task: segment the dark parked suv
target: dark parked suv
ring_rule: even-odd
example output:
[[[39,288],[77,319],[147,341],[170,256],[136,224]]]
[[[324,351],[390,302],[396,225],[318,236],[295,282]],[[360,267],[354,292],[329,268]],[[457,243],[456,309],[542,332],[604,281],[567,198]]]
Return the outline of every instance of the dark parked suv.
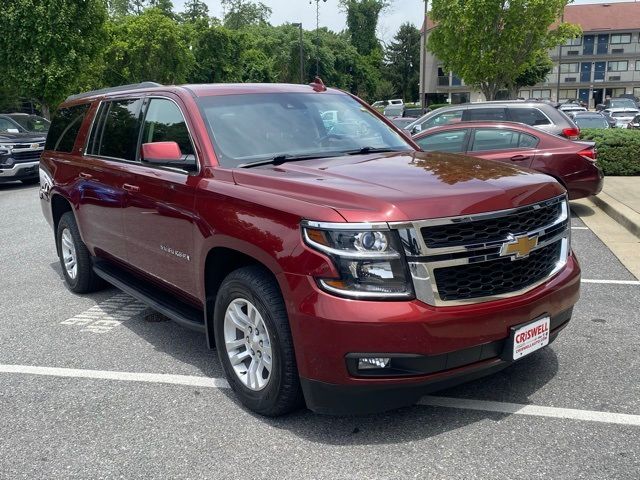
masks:
[[[21,181],[28,184],[37,183],[39,172],[38,168],[40,156],[44,148],[44,143],[45,139],[43,134],[32,133],[25,130],[17,123],[11,119],[0,115],[0,182]]]
[[[449,124],[464,121],[509,121],[521,123],[573,140],[578,139],[580,131],[576,124],[565,114],[550,104],[542,102],[510,101],[502,102],[487,102],[462,104],[439,108],[421,117],[412,123],[405,127],[412,135],[431,127]]]
[[[52,227],[64,277],[70,290],[84,294],[109,282],[184,326],[204,333],[209,345],[216,348],[228,382],[246,407],[265,415],[280,415],[305,403],[313,411],[329,413],[373,412],[412,404],[429,392],[495,372],[550,343],[569,321],[579,295],[580,269],[570,247],[569,208],[565,190],[551,177],[510,165],[453,154],[426,153],[360,99],[317,82],[310,85],[236,84],[169,86],[138,85],[70,97],[59,109],[51,126],[41,164],[41,202],[44,215]]]

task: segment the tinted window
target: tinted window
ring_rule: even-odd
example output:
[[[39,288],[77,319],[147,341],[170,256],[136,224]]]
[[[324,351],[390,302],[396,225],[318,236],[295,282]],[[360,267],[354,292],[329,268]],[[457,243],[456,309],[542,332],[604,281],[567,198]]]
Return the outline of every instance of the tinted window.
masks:
[[[506,113],[504,108],[472,108],[468,109],[465,115],[465,121],[485,120],[494,121],[501,121],[506,120]]]
[[[177,105],[172,101],[165,99],[151,99],[146,114],[143,129],[142,143],[146,143],[170,141],[177,142],[183,155],[194,155],[193,147],[183,115]]]
[[[578,116],[574,117],[574,121],[581,129],[588,128],[607,128],[608,122],[602,117]]]
[[[464,150],[466,135],[468,131],[467,129],[461,129],[437,133],[417,139],[416,142],[423,150],[428,151],[453,152],[463,152]]]
[[[140,108],[142,101],[138,99],[128,99],[104,103],[101,107],[95,124],[90,147],[88,153],[95,155],[135,161],[139,127]]]
[[[85,115],[89,108],[89,104],[84,104],[66,108],[61,108],[54,117],[48,132],[45,147],[46,150],[53,150],[63,152],[71,152]]]
[[[473,143],[469,151],[476,151],[499,150],[521,148],[532,148],[536,146],[538,142],[537,138],[531,135],[521,133],[517,131],[504,129],[497,129],[476,129]]]
[[[511,108],[510,111],[511,120],[519,123],[523,123],[530,126],[547,125],[551,123],[547,117],[539,110],[535,108]]]

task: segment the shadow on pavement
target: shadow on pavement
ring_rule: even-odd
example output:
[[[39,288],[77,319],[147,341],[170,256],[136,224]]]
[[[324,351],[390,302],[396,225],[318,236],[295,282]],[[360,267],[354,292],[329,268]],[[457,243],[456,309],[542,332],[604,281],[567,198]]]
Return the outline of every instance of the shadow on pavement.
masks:
[[[583,217],[588,217],[594,215],[594,211],[588,206],[580,204],[575,203],[571,203],[571,210],[572,216]]]
[[[39,184],[24,184],[19,181],[14,182],[0,182],[0,191],[22,190],[29,189],[35,189],[39,188]]]

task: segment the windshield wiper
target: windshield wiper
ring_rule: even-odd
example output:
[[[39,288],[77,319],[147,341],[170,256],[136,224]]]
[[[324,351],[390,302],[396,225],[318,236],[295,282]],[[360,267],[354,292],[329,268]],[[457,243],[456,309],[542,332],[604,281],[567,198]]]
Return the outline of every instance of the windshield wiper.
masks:
[[[341,153],[348,155],[355,155],[373,153],[396,152],[402,151],[404,150],[395,149],[387,147],[376,147],[366,146],[358,149],[348,150]]]
[[[331,157],[338,156],[335,154],[320,154],[300,155],[282,154],[270,158],[242,164],[238,165],[238,168],[248,168],[256,166],[267,165],[280,165],[284,163],[296,161],[316,159],[326,158]]]

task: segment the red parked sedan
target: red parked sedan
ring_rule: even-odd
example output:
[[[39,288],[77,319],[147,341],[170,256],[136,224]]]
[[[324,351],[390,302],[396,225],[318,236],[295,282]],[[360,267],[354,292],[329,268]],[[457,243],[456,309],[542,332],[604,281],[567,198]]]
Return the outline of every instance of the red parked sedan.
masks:
[[[425,151],[435,151],[465,153],[471,156],[510,163],[518,166],[530,168],[554,177],[568,190],[570,199],[576,199],[598,194],[603,187],[603,173],[596,161],[596,151],[594,142],[580,142],[568,140],[519,123],[507,122],[488,122],[468,122],[431,128],[422,132],[414,137],[414,141]]]

